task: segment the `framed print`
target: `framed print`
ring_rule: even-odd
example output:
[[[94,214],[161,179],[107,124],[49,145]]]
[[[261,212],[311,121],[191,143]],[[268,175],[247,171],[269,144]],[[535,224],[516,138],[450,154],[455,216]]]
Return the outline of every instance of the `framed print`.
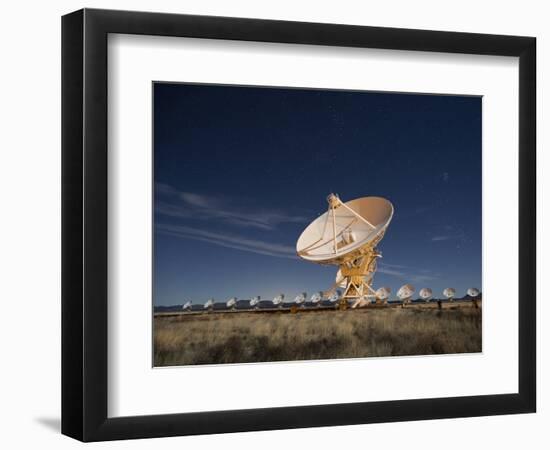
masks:
[[[535,38],[523,37],[86,9],[62,17],[62,172],[63,178],[62,433],[84,441],[107,440],[535,412],[536,401],[535,284],[535,53]]]

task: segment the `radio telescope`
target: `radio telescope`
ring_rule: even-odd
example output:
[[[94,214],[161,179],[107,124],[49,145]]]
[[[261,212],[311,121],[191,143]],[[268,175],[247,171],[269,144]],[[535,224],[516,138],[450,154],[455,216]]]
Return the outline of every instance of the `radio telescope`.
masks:
[[[351,306],[352,310],[353,309],[360,307],[365,307],[369,305],[370,303],[370,297],[364,296],[361,297],[357,297],[353,302]]]
[[[190,310],[192,306],[192,302],[191,301],[187,301],[183,306],[182,309],[185,311]]]
[[[387,303],[387,300],[391,293],[391,289],[388,287],[382,287],[377,290],[375,294],[376,296],[376,301],[379,302]]]
[[[278,307],[280,308],[283,306],[284,298],[285,298],[284,294],[278,294],[273,300],[273,304]]]
[[[305,306],[305,302],[307,297],[307,293],[303,292],[295,297],[294,302],[297,305],[301,307],[303,307]]]
[[[415,287],[410,284],[406,284],[401,287],[396,294],[399,299],[402,300],[403,304],[407,304],[411,302],[411,298],[415,291]]]
[[[260,296],[254,296],[256,297],[252,297],[249,302],[250,307],[257,308],[258,308],[260,301]]]
[[[308,261],[324,265],[335,265],[339,268],[337,273],[335,283],[324,293],[329,296],[339,287],[345,289],[340,301],[345,302],[349,299],[362,300],[375,297],[375,292],[371,286],[376,268],[376,259],[381,256],[376,247],[383,237],[393,215],[393,205],[387,200],[380,197],[363,197],[345,203],[335,194],[331,194],[327,197],[328,205],[328,210],[308,225],[300,236],[296,244],[297,254],[302,258]]]
[[[419,292],[419,296],[424,300],[427,302],[429,302],[433,294],[432,289],[428,288],[422,288]]]
[[[208,310],[212,310],[214,305],[214,299],[209,299],[204,305],[204,309]]]
[[[446,288],[445,290],[444,288],[443,295],[446,297],[452,302],[456,293],[456,290],[453,288]]]
[[[346,279],[342,274],[342,273],[341,269],[338,269],[335,279],[334,287],[335,286],[336,286],[343,289],[344,288],[347,286]]]
[[[475,288],[469,288],[467,291],[468,296],[470,296],[472,302],[475,308],[479,308],[478,301],[480,293],[479,289]]]
[[[336,303],[340,300],[341,296],[341,292],[339,290],[335,290],[329,295],[328,300],[332,303]]]
[[[226,306],[231,309],[235,309],[237,303],[237,299],[236,297],[232,297],[226,302]]]
[[[317,293],[313,294],[310,300],[312,304],[313,304],[318,307],[321,305],[321,302],[323,295],[322,291]]]

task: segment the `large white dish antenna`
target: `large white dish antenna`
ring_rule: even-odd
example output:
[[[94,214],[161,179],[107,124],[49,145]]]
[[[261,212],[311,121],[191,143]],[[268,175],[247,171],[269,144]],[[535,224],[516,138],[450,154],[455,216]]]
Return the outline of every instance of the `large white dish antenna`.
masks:
[[[226,306],[229,308],[231,308],[235,307],[237,303],[237,299],[236,297],[232,297],[226,302]]]
[[[360,249],[366,246],[374,246],[382,237],[393,216],[393,205],[386,199],[379,197],[364,197],[343,203],[336,195],[332,194],[328,199],[330,207],[328,211],[317,218],[303,231],[297,242],[296,247],[299,256],[309,261],[321,263],[339,264],[346,260],[349,255],[354,253],[361,254]]]
[[[451,300],[453,299],[456,293],[456,290],[453,288],[446,288],[445,290],[444,288],[443,295],[446,297]]]
[[[406,300],[411,298],[415,291],[414,285],[409,284],[408,284],[401,286],[397,293],[397,297],[401,300]]]
[[[215,299],[209,299],[204,305],[204,309],[211,309],[213,306],[215,301],[213,300]]]
[[[376,247],[384,235],[393,215],[393,205],[386,199],[379,197],[366,197],[344,202],[335,194],[331,194],[327,197],[328,205],[328,210],[308,225],[297,240],[296,246],[297,254],[302,258],[308,261],[320,264],[330,264],[339,266],[335,282],[327,292],[331,292],[335,288],[344,288],[343,299],[358,300],[365,301],[369,298],[375,297],[375,292],[371,287],[376,270],[377,258],[381,256]]]
[[[338,269],[335,279],[335,285],[338,287],[342,288],[346,288],[347,283],[346,282],[346,277],[343,276],[342,273],[341,269]]]
[[[304,304],[306,300],[307,296],[307,293],[304,292],[296,296],[294,300],[295,304],[300,305]]]
[[[433,294],[432,289],[428,288],[423,288],[419,291],[419,295],[423,300],[428,301],[430,300]]]
[[[375,294],[377,299],[383,300],[387,299],[390,295],[391,293],[391,289],[388,287],[382,287],[378,289]]]
[[[273,300],[273,304],[279,306],[280,306],[283,304],[285,296],[284,294],[278,294]]]
[[[472,297],[476,297],[479,296],[480,292],[479,289],[475,288],[469,288],[467,291],[468,296]]]
[[[253,307],[257,306],[260,302],[260,296],[254,296],[256,297],[252,297],[249,302],[250,306]]]
[[[191,301],[187,301],[183,306],[182,308],[183,310],[187,310],[191,309],[192,303]]]
[[[323,293],[321,292],[316,292],[316,293],[312,295],[310,301],[315,305],[320,305],[323,298]]]
[[[328,298],[328,299],[331,303],[335,303],[339,301],[341,297],[341,293],[339,290],[335,290]]]

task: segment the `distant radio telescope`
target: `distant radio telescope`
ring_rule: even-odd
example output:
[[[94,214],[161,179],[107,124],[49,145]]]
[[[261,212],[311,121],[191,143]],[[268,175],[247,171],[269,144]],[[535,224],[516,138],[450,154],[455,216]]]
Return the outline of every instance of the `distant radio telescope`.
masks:
[[[256,297],[252,297],[249,302],[250,307],[257,308],[259,304],[261,299],[260,296],[254,296]]]
[[[371,286],[376,269],[376,260],[381,256],[376,247],[383,237],[392,218],[394,210],[392,204],[386,199],[379,197],[366,197],[344,202],[335,194],[331,194],[327,197],[328,205],[328,210],[308,225],[299,237],[296,246],[297,254],[307,261],[325,265],[329,264],[338,266],[338,270],[334,284],[327,292],[331,292],[341,286],[344,290],[342,299],[362,300],[375,297],[375,292]]]
[[[449,301],[453,301],[456,293],[456,290],[453,288],[447,288],[443,290],[443,295],[449,299]]]
[[[328,297],[328,301],[333,304],[335,308],[338,307],[339,302],[340,304],[340,300],[342,297],[342,293],[337,289],[335,289]]]
[[[273,304],[278,307],[282,307],[284,300],[285,297],[284,294],[278,294],[273,300]]]
[[[190,310],[192,306],[192,302],[191,301],[187,301],[183,306],[182,309],[185,310]]]
[[[475,308],[479,308],[478,301],[480,294],[480,293],[479,289],[475,288],[469,288],[467,291],[468,297],[469,295],[471,299]]]
[[[312,304],[316,306],[320,306],[323,295],[322,291],[317,293],[313,294],[310,300]]]
[[[386,301],[390,295],[391,293],[391,289],[388,287],[380,287],[376,292],[376,299],[382,301]]]
[[[215,300],[213,299],[209,299],[204,305],[204,309],[210,310],[211,308],[212,310]]]
[[[302,307],[306,304],[305,303],[307,297],[307,293],[303,292],[295,297],[294,302],[297,305]]]
[[[428,288],[422,288],[419,292],[419,297],[427,302],[429,302],[432,297],[433,294],[432,289]]]
[[[401,287],[398,291],[396,295],[404,304],[409,303],[411,302],[411,298],[415,291],[415,287],[410,284],[406,284]]]
[[[335,286],[343,289],[347,287],[346,279],[342,274],[342,273],[341,269],[338,269],[335,279],[334,287]]]
[[[237,303],[237,299],[236,297],[232,297],[226,302],[226,306],[231,309],[233,309],[235,308]]]

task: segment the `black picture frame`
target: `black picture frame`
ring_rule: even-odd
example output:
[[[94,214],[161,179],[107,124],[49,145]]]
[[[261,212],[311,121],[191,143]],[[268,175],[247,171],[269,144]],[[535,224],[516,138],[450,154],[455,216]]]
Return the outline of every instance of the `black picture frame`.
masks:
[[[62,17],[62,433],[83,441],[92,441],[342,425],[536,412],[536,135],[536,38],[527,37],[431,31],[250,19],[84,9]],[[519,381],[518,392],[494,395],[287,407],[109,418],[107,414],[108,385],[107,376],[107,317],[107,192],[107,37],[109,33],[185,37],[385,49],[510,56],[519,57],[519,293]]]

